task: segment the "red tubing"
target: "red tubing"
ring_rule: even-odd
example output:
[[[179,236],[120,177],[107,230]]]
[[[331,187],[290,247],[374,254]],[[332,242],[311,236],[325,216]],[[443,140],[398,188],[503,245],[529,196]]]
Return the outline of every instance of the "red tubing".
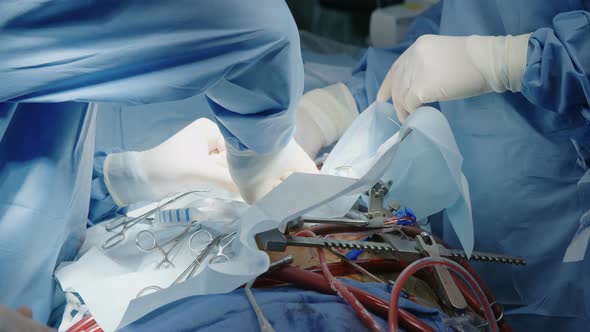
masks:
[[[319,249],[317,250],[324,277],[329,283],[331,288],[352,307],[356,314],[371,331],[378,332],[383,332],[385,331],[366,309],[341,281],[337,279],[331,274],[327,264],[323,249]],[[297,236],[312,237],[317,237],[314,233],[308,230],[304,230],[297,233]]]
[[[445,259],[428,258],[416,261],[409,266],[413,269],[405,269],[396,282],[396,286],[391,294],[391,304],[388,309],[389,331],[397,331],[398,320],[404,328],[414,331],[433,331],[430,327],[410,314],[398,309],[398,301],[403,285],[411,275],[422,268],[435,265],[443,265],[464,278],[460,279],[453,275],[455,281],[464,295],[470,307],[479,313],[484,315],[492,327],[493,332],[499,332],[495,317],[496,311],[491,308],[488,301],[493,302],[493,297],[488,289],[482,290],[477,283],[482,283],[477,275],[473,272],[473,268],[465,261],[460,261],[461,265],[453,261]],[[378,311],[388,305],[380,306],[378,301],[369,301],[356,291],[363,292],[355,288],[345,285],[334,277],[326,261],[324,253],[321,249],[317,249],[320,260],[320,267],[330,289],[330,293],[335,293],[351,305],[357,314],[372,331],[383,331],[380,327],[361,304],[362,303],[374,312],[379,313]],[[305,230],[295,234],[299,236],[315,237],[315,233]],[[501,332],[507,332],[511,331],[507,324],[500,322]],[[330,227],[317,227],[318,232],[333,231]],[[397,286],[401,281],[400,289],[396,291]],[[317,284],[310,286],[313,288],[317,289]],[[295,281],[290,282],[294,284],[302,284]],[[419,324],[415,324],[412,319],[416,320]],[[372,308],[371,303],[377,305]],[[309,284],[303,287],[310,287]],[[280,278],[285,282],[285,278]]]
[[[361,231],[358,227],[353,226],[339,225],[324,224],[320,224],[312,227],[310,229],[314,234],[319,235],[323,235],[343,233],[355,233]]]
[[[280,280],[284,282],[292,284],[301,288],[310,289],[327,294],[332,294],[336,293],[330,287],[329,283],[321,275],[307,271],[295,266],[288,266],[271,273],[268,277],[273,279]],[[346,285],[348,289],[367,309],[383,318],[387,318],[389,306],[386,301],[369,293],[354,287]],[[400,325],[405,329],[412,332],[436,332],[434,329],[407,311],[400,309],[398,314],[400,321]]]
[[[455,283],[461,292],[465,299],[468,304],[468,306],[480,315],[485,316],[485,312],[482,310],[481,306],[477,297],[471,290],[468,285],[465,284],[462,279],[454,274],[451,275]]]
[[[380,273],[401,272],[408,264],[400,261],[378,258],[371,258],[354,261],[359,265],[371,273]],[[358,271],[347,263],[341,262],[334,262],[328,264],[331,274],[337,277],[340,277],[358,273]],[[257,288],[274,286],[286,283],[284,282],[267,278],[270,272],[266,272],[258,277],[253,287]],[[322,267],[317,265],[306,268],[304,270],[316,273],[322,273]]]
[[[495,303],[495,299],[489,288],[487,286],[481,279],[472,266],[468,262],[467,260],[461,259],[456,261],[470,273],[480,286],[486,296],[489,303]],[[414,237],[419,234],[423,231],[421,228],[412,226],[403,226],[402,229],[404,233],[410,236]],[[512,332],[511,328],[506,321],[502,319],[497,322],[502,332]],[[500,306],[492,307],[495,317],[501,317],[502,314]],[[438,243],[446,248],[450,247],[443,241],[434,235],[432,235]]]
[[[495,303],[495,299],[491,292],[484,282],[483,282],[479,276],[475,271],[472,266],[468,264],[468,262],[464,260],[460,260],[459,263],[462,266],[471,274],[476,281],[481,287],[489,303]],[[497,322],[502,332],[512,332],[511,328],[506,321],[502,319]],[[495,317],[501,317],[502,313],[500,307],[496,310],[492,307]]]
[[[477,295],[481,304],[485,309],[485,314],[492,328],[492,332],[498,332],[498,327],[495,321],[495,318],[491,308],[489,305],[483,292],[472,275],[457,263],[443,258],[427,257],[416,261],[409,265],[398,277],[391,294],[388,321],[390,332],[398,332],[398,300],[401,294],[403,286],[411,276],[421,269],[430,266],[444,266],[463,277]]]
[[[356,260],[355,263],[372,273],[383,273],[400,272],[410,264],[395,260],[378,258],[367,258],[369,259]],[[358,271],[347,263],[343,262],[328,263],[331,273],[336,276],[343,276],[358,273]],[[317,266],[306,267],[305,270],[312,272],[321,272],[321,267]]]

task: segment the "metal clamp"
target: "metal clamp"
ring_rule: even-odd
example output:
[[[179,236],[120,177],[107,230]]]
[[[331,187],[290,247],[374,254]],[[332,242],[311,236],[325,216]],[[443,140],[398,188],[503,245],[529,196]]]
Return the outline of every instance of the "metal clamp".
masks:
[[[447,268],[440,266],[434,266],[435,274],[435,278],[441,291],[441,297],[444,303],[453,308],[453,309],[462,310],[466,309],[468,305],[467,305],[466,301]],[[421,234],[417,235],[415,239],[418,250],[422,252],[425,256],[436,257],[440,257],[438,245],[430,234],[426,232],[422,232]]]
[[[383,182],[379,182],[370,189],[369,194],[368,212],[360,215],[354,218],[311,218],[303,216],[294,219],[288,222],[287,229],[295,229],[302,228],[304,223],[312,223],[351,226],[362,228],[383,228],[387,218],[391,218],[393,215],[390,210],[385,207],[384,202],[384,198],[389,189],[391,183],[384,184]]]
[[[393,216],[393,215],[389,210],[385,208],[384,198],[388,191],[391,183],[384,184],[384,183],[380,181],[371,188],[369,192],[369,199],[367,216],[369,220],[379,219],[382,223],[384,218],[389,218]]]

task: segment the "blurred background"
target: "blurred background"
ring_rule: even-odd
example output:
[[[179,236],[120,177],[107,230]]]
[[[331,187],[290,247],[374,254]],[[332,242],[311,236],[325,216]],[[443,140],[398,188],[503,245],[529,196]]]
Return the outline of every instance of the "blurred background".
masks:
[[[325,37],[338,42],[364,47],[368,46],[381,47],[391,46],[401,39],[407,27],[413,18],[426,8],[437,2],[437,0],[305,0],[286,0],[289,6],[300,30],[304,30],[319,36]]]

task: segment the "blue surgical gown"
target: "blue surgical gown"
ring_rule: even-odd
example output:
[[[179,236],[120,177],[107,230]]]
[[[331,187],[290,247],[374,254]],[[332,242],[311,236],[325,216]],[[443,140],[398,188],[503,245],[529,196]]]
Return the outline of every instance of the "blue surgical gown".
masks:
[[[589,188],[581,180],[587,170],[590,142],[589,110],[590,88],[590,2],[578,0],[561,1],[511,0],[477,1],[445,0],[417,20],[407,40],[398,47],[385,50],[370,49],[357,67],[354,77],[346,82],[361,108],[374,100],[378,88],[390,66],[412,41],[422,33],[460,36],[471,35],[515,35],[530,33],[526,68],[522,82],[522,93],[487,94],[462,100],[440,102],[439,107],[448,120],[464,158],[463,171],[469,182],[473,212],[476,249],[523,256],[529,261],[526,267],[477,265],[479,272],[505,309],[505,316],[516,331],[588,331],[590,324],[590,256],[579,262],[562,263],[566,248],[579,227],[580,216],[590,208]],[[446,221],[442,227],[443,237],[452,244],[459,245]]]
[[[256,315],[242,287],[230,293],[190,297],[173,302],[157,309],[122,329],[121,332],[186,331],[216,332],[221,331],[259,331]],[[349,304],[337,296],[289,287],[276,287],[267,289],[254,289],[253,294],[265,317],[276,331],[311,331],[316,332],[327,331],[331,332],[368,331],[365,326]],[[443,323],[444,314],[435,309],[423,307],[404,298],[400,298],[399,305],[439,332],[451,332]],[[388,302],[391,286],[375,283],[343,279],[343,282],[370,293]],[[388,324],[383,318],[372,315],[383,328]],[[402,332],[406,329],[400,328]],[[191,315],[186,313],[196,313]]]
[[[277,0],[157,1],[133,0],[90,0],[82,1],[0,1],[0,175],[0,302],[11,307],[26,305],[33,308],[34,318],[41,321],[49,321],[56,285],[52,278],[54,268],[62,261],[72,259],[83,241],[90,197],[95,121],[94,102],[133,105],[178,100],[204,93],[208,105],[228,142],[238,149],[266,153],[274,151],[290,140],[294,127],[294,110],[303,89],[303,69],[297,29],[286,4]]]
[[[97,113],[95,157],[89,219],[92,224],[99,222],[113,216],[119,209],[112,199],[104,182],[103,166],[105,158],[108,153],[127,151],[143,151],[154,147],[170,137],[199,117],[211,117],[211,113],[208,108],[205,94],[202,94],[186,99],[160,103],[136,105],[131,106],[111,103],[101,103]],[[344,45],[300,30],[301,48],[304,70],[304,92],[340,82],[351,77],[353,68],[365,51],[355,46]]]

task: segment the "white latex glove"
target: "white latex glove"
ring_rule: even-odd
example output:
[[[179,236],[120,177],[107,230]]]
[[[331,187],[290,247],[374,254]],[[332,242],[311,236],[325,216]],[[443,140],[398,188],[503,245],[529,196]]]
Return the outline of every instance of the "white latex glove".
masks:
[[[161,144],[147,151],[109,154],[106,158],[104,165],[104,179],[111,196],[117,205],[123,206],[142,201],[156,201],[175,193],[197,190],[209,190],[220,188],[234,192],[238,191],[230,176],[226,158],[224,139],[215,123],[210,120],[203,118],[195,121]]]
[[[243,152],[234,150],[233,148],[228,149],[228,161],[232,177],[237,185],[244,200],[249,203],[253,203],[265,195],[284,180],[290,175],[296,172],[311,173],[319,173],[314,163],[301,147],[292,139],[282,150],[268,155],[258,155],[250,151]]]
[[[326,147],[336,142],[343,134],[359,114],[354,98],[346,86],[341,83],[337,83],[328,87],[312,90],[303,95],[298,106],[296,116],[296,126],[295,139],[307,154],[312,158],[316,157],[321,148]]]
[[[526,65],[529,34],[515,36],[474,36],[461,37],[430,35],[422,36],[398,58],[389,71],[377,95],[377,101],[384,102],[392,98],[398,116],[401,121],[423,104],[432,102],[466,98],[491,92],[520,91],[522,78]]]

